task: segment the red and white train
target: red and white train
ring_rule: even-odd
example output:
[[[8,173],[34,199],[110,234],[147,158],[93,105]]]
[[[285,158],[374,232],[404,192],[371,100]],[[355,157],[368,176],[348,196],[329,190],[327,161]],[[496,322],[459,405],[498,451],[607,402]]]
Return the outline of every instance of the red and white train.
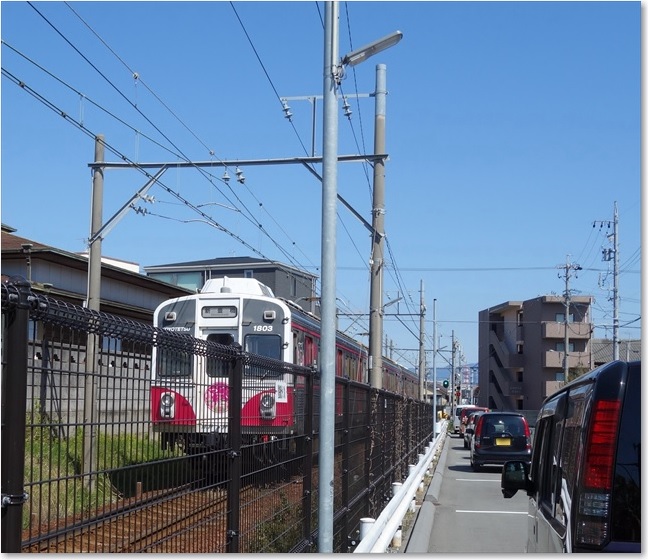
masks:
[[[169,300],[159,305],[154,314],[154,326],[160,329],[188,334],[198,339],[229,345],[238,343],[245,352],[304,366],[317,366],[320,337],[320,319],[291,301],[275,297],[270,289],[253,278],[225,278],[209,279],[199,293]],[[187,353],[180,359],[176,353],[156,347],[153,352],[151,392],[151,411],[154,430],[161,433],[163,446],[181,443],[187,452],[199,452],[222,447],[227,439],[229,402],[229,379],[222,365],[203,356]],[[243,444],[280,440],[300,432],[298,392],[293,374],[265,371],[260,375],[252,369],[244,368],[241,420]],[[336,375],[364,384],[368,382],[367,347],[338,331],[336,339]],[[417,399],[419,382],[416,374],[383,357],[383,389]],[[335,409],[342,410],[339,401]]]

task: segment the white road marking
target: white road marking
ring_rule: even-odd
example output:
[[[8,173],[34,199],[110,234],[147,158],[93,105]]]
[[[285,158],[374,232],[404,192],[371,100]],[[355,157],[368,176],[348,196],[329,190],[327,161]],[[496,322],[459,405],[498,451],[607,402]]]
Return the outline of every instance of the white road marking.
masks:
[[[458,478],[457,481],[479,482],[500,482],[500,478],[482,479],[472,479]]]
[[[529,512],[510,511],[506,511],[474,510],[456,510],[456,513],[473,513],[496,514],[516,514],[527,515]]]

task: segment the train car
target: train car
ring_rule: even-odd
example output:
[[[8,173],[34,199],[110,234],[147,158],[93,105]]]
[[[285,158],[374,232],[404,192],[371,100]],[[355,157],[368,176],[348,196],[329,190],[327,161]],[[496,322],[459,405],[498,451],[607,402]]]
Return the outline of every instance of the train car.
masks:
[[[272,290],[255,279],[225,277],[208,280],[200,292],[163,302],[154,312],[154,326],[163,330],[187,334],[201,340],[211,341],[224,345],[239,345],[244,352],[303,366],[317,367],[320,341],[320,319],[292,302],[274,296]],[[203,356],[186,353],[183,358],[162,347],[155,347],[153,353],[151,392],[151,411],[154,430],[161,433],[163,446],[181,444],[188,453],[199,453],[224,446],[227,440],[229,381],[221,363]],[[241,417],[243,444],[280,441],[301,431],[297,422],[300,399],[293,375],[289,373],[258,372],[252,369],[244,369]],[[336,375],[361,383],[368,383],[367,347],[338,331],[336,338]],[[418,394],[418,379],[416,375],[387,358],[383,358],[383,389],[416,398]],[[341,414],[341,399],[336,398],[336,413]]]

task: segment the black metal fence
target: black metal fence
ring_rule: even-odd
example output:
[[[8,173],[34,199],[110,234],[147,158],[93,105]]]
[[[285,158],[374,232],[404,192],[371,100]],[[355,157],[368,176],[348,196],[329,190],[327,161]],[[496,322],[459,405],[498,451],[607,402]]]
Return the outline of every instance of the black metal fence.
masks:
[[[317,552],[318,532],[318,482],[319,376],[311,370],[266,359],[77,306],[34,293],[25,279],[15,278],[2,285],[2,552]],[[170,444],[151,422],[151,355],[155,346],[219,361],[230,370],[229,402],[241,402],[243,368],[277,368],[290,373],[302,388],[297,431],[279,443],[260,439],[242,442],[240,406],[228,409],[228,435],[221,446],[197,449],[187,442]],[[336,380],[334,524],[334,552],[352,552],[362,517],[377,517],[391,496],[392,482],[403,481],[427,443],[433,439],[431,405],[341,379]]]

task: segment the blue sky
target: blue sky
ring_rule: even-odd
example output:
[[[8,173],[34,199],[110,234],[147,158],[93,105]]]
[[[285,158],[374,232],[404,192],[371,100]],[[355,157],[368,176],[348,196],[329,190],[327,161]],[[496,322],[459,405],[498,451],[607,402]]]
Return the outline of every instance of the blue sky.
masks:
[[[444,365],[453,332],[468,363],[477,362],[478,311],[505,302],[564,292],[559,268],[569,260],[584,268],[569,284],[576,294],[594,296],[595,337],[612,337],[611,263],[601,261],[602,249],[611,247],[604,222],[612,221],[615,200],[619,210],[620,337],[641,337],[640,2],[398,2],[340,2],[340,55],[397,30],[404,32],[401,43],[346,71],[342,94],[373,93],[377,64],[386,64],[386,237],[385,302],[404,298],[388,308],[384,329],[398,359],[416,364],[420,281],[425,287],[427,347],[431,350],[433,298]],[[323,2],[5,2],[1,2],[2,50],[2,222],[16,228],[19,235],[71,251],[85,251],[90,225],[91,162],[94,156],[93,134],[102,134],[116,153],[108,152],[105,160],[143,162],[216,161],[302,157],[311,153],[313,98],[323,94]],[[283,261],[319,275],[321,234],[321,183],[301,165],[243,167],[246,183],[221,182],[222,170],[170,169],[149,193],[156,202],[137,204],[149,213],[129,212],[103,241],[103,254],[147,266],[227,256],[258,256]],[[337,289],[342,312],[369,313],[369,232],[345,207],[339,206],[337,241]],[[338,152],[343,155],[373,152],[374,98],[349,99],[353,112],[350,121],[340,111]],[[359,163],[339,164],[338,191],[367,221],[371,221],[372,170]],[[146,182],[142,173],[132,169],[105,172],[103,217],[106,221]],[[367,324],[341,319],[341,327],[366,342]],[[322,152],[321,101],[316,102],[315,154]],[[201,207],[222,229],[210,226],[183,201]],[[285,118],[279,97],[302,97],[289,101],[293,123]]]

